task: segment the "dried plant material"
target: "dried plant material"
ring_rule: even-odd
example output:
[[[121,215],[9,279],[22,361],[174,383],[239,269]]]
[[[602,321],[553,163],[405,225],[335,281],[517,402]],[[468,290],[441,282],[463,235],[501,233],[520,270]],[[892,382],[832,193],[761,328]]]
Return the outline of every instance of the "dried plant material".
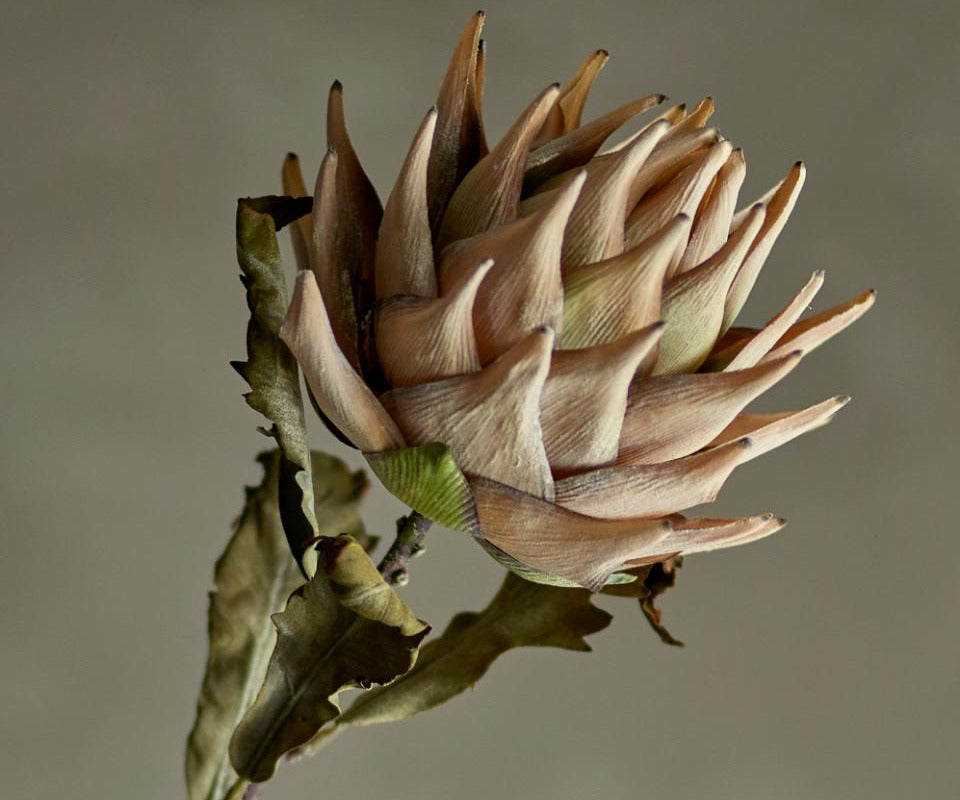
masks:
[[[488,279],[484,275],[474,307],[473,322],[480,361],[485,364],[502,354],[533,330],[545,325],[561,333],[563,324],[564,290],[561,274],[561,254],[565,227],[586,177],[583,173],[575,176],[540,209],[532,215],[454,244],[444,250],[439,267],[441,293],[449,294],[468,281],[482,258],[491,258],[493,262]]]
[[[296,562],[289,553],[280,517],[279,500],[281,457],[278,450],[260,455],[259,460],[265,472],[260,486],[246,490],[246,502],[231,539],[216,565],[208,618],[210,649],[195,722],[187,747],[186,773],[190,800],[225,797],[238,778],[229,761],[227,750],[231,735],[262,683],[276,637],[271,615],[281,610],[288,595],[304,581]],[[346,532],[365,539],[364,527],[357,508],[367,483],[362,473],[351,473],[340,460],[320,453],[312,453],[312,469],[317,515],[327,533]]]
[[[593,52],[580,67],[572,78],[561,90],[556,103],[551,109],[541,129],[531,147],[533,151],[546,142],[580,128],[583,109],[592,86],[609,57],[609,53],[603,49]]]
[[[480,37],[484,21],[484,12],[478,11],[468,23],[457,44],[436,102],[437,118],[428,167],[428,200],[431,228],[437,231],[454,189],[464,177],[486,153],[480,110],[480,98],[482,87],[482,53]]]
[[[466,612],[456,615],[441,636],[426,643],[414,668],[389,686],[373,689],[363,694],[337,719],[337,725],[368,725],[402,720],[446,702],[474,686],[500,656],[512,649],[520,647],[555,647],[576,651],[591,650],[584,637],[606,628],[612,617],[591,604],[591,594],[582,589],[559,588],[535,584],[508,573],[498,593],[482,612]]]
[[[676,508],[686,508],[713,501],[732,471],[751,456],[752,439],[743,437],[699,453],[660,463],[610,467],[579,474],[556,482],[556,503],[583,514],[616,518],[670,515]]]
[[[330,89],[327,110],[327,146],[337,153],[336,186],[336,207],[337,211],[336,244],[337,264],[349,274],[352,283],[357,322],[362,323],[368,311],[372,309],[375,297],[375,246],[383,212],[377,193],[359,161],[347,132],[344,110],[342,85],[337,80]]]
[[[476,371],[481,367],[473,314],[478,289],[494,262],[488,259],[478,265],[449,292],[442,297],[433,299],[411,296],[396,296],[382,304],[377,311],[375,338],[380,364],[388,381],[396,387],[410,386]]]
[[[472,236],[514,219],[521,191],[527,153],[530,143],[558,95],[558,87],[554,85],[544,90],[522,114],[499,143],[464,177],[451,198],[444,215],[436,243],[440,248],[454,241]]]
[[[376,249],[376,296],[381,300],[397,295],[413,295],[430,299],[437,295],[437,283],[434,262],[427,196],[427,169],[437,116],[436,109],[432,109],[421,124],[401,171],[400,176],[386,204]]]
[[[663,326],[655,325],[627,335],[615,341],[577,350],[561,350],[554,354],[541,399],[540,418],[548,460],[555,477],[614,462],[617,454],[629,387],[639,366],[660,339]],[[589,405],[592,413],[586,418],[582,410]]]
[[[665,283],[661,303],[661,315],[667,324],[653,375],[695,372],[708,356],[718,337],[722,326],[726,296],[754,236],[764,221],[765,211],[763,205],[757,205],[750,216],[716,254],[698,266],[670,279]]]
[[[415,447],[364,454],[374,473],[395,496],[430,519],[455,530],[478,534],[476,515],[473,498],[466,479],[453,457],[448,447],[438,442]]]
[[[418,646],[429,630],[387,585],[362,548],[348,535],[319,541],[319,568],[313,579],[291,595],[283,612],[273,616],[278,636],[262,688],[233,735],[229,748],[231,762],[239,777],[259,783],[273,775],[279,757],[311,739],[322,726],[340,714],[335,698],[342,689],[388,683],[409,670],[414,665]]]
[[[470,483],[476,505],[479,527],[486,541],[542,574],[559,578],[595,591],[603,587],[611,576],[634,560],[655,552],[670,535],[672,525],[665,519],[635,518],[611,519],[586,516],[501,484],[475,477]]]
[[[346,359],[337,344],[314,275],[306,271],[299,273],[295,290],[280,335],[303,366],[305,377],[320,408],[340,431],[359,449],[373,452],[403,446],[404,440],[392,419],[387,414],[377,399]]]
[[[541,497],[551,497],[553,488],[539,420],[540,398],[549,368],[554,333],[545,328],[533,332],[481,372],[409,388],[394,389],[383,397],[385,405],[411,444],[416,445],[438,441],[447,445],[456,461],[466,474],[504,478],[519,489]]]
[[[662,102],[664,95],[648,95],[623,106],[599,118],[547,141],[529,153],[523,184],[528,191],[541,191],[545,184],[555,186],[557,179],[567,179],[566,172],[580,167],[588,163],[605,141],[627,122]]]
[[[261,198],[256,200],[240,200],[237,213],[237,253],[251,316],[247,330],[247,361],[232,364],[252,389],[245,396],[247,403],[271,422],[270,429],[264,432],[276,439],[282,454],[279,483],[280,512],[291,552],[301,562],[310,543],[318,534],[312,486],[310,457],[296,360],[278,336],[286,307],[286,291],[276,234],[277,230],[309,213],[310,199]]]
[[[488,152],[480,112],[485,54],[480,39],[483,14],[472,17],[457,44],[433,115],[418,130],[388,204],[375,256],[380,302],[374,315],[357,315],[359,359],[354,363],[327,319],[342,311],[341,297],[364,297],[363,276],[353,269],[351,287],[319,285],[301,277],[284,328],[320,408],[342,434],[380,464],[388,485],[425,515],[438,508],[510,569],[533,580],[600,585],[615,579],[626,561],[650,563],[702,544],[694,535],[666,536],[651,550],[624,519],[668,517],[713,497],[734,465],[818,425],[820,412],[759,419],[745,410],[748,404],[794,369],[800,358],[869,309],[872,293],[805,320],[798,318],[821,284],[819,275],[760,331],[732,326],[796,201],[805,175],[801,164],[757,203],[743,206],[738,201],[746,170],[743,152],[711,125],[715,104],[709,96],[691,110],[677,105],[601,152],[605,142],[664,96],[650,95],[589,120],[582,114],[587,96],[608,54],[596,50],[565,85],[546,88]],[[336,177],[336,204],[364,193],[351,147],[351,182]],[[338,153],[349,144],[336,96],[331,109]],[[750,448],[734,444],[739,422],[757,433]],[[315,238],[327,204],[317,192],[312,215]],[[608,531],[599,548],[574,522],[581,515],[589,531]],[[432,463],[419,486],[411,465]],[[286,186],[300,192],[291,164]],[[445,448],[426,459],[427,447]]]
[[[738,414],[734,419],[717,437],[711,444],[712,449],[721,448],[731,441],[743,437],[750,437],[751,447],[745,454],[744,460],[752,459],[764,454],[792,440],[798,436],[827,424],[851,399],[847,396],[839,395],[800,411],[769,414]]]
[[[691,375],[661,376],[637,382],[632,387],[623,426],[618,461],[620,465],[657,463],[685,456],[708,444],[751,401],[794,369],[802,356],[796,352],[774,362],[749,369],[727,373],[702,373]]]
[[[289,226],[293,251],[299,269],[310,269],[310,240],[312,228],[312,214],[305,214]],[[281,173],[281,179],[284,195],[294,198],[309,197],[303,177],[298,156],[292,152],[287,154],[283,162]]]
[[[603,589],[603,593],[623,597],[636,598],[645,617],[664,644],[683,647],[683,643],[674,637],[663,624],[661,611],[656,604],[657,598],[676,584],[677,570],[683,565],[683,559],[679,557],[671,557],[652,564],[631,569],[626,573],[636,577],[633,582],[615,585],[609,585]]]
[[[801,162],[797,162],[788,175],[770,194],[759,201],[765,205],[767,210],[763,226],[756,236],[750,250],[741,267],[728,294],[723,327],[724,331],[731,325],[741,311],[754,284],[776,240],[783,229],[794,207],[805,180],[805,167]],[[745,219],[745,213],[734,216],[733,222],[734,228],[739,227]]]

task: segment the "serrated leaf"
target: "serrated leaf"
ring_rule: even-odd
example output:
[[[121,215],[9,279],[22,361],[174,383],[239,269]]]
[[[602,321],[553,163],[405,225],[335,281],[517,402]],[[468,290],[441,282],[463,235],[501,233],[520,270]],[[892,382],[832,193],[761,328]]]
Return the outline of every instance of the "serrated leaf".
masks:
[[[314,578],[291,595],[284,611],[273,616],[278,636],[262,688],[233,735],[229,749],[232,766],[241,777],[258,783],[272,776],[279,758],[315,735],[322,726],[340,714],[335,697],[342,689],[388,683],[409,670],[415,664],[418,645],[429,630],[387,585],[361,546],[351,536],[321,539],[316,546],[319,553],[318,568]]]
[[[215,591],[211,593],[208,620],[210,644],[205,676],[197,708],[197,717],[187,743],[186,772],[189,800],[222,800],[237,777],[228,760],[227,749],[232,732],[255,697],[264,677],[276,636],[270,616],[281,609],[290,593],[302,583],[302,575],[287,546],[278,508],[278,487],[281,464],[280,452],[273,450],[257,457],[265,472],[260,486],[247,489],[245,506],[226,549],[217,562],[214,573]],[[343,462],[331,456],[313,452],[312,467],[317,514],[326,530],[365,536],[358,506],[367,483],[363,472],[351,472]]]
[[[283,455],[279,480],[280,512],[289,547],[299,562],[318,533],[313,506],[310,458],[297,363],[278,335],[287,307],[286,289],[276,233],[281,227],[311,211],[312,198],[263,197],[239,200],[237,215],[237,254],[251,316],[247,331],[247,361],[232,364],[252,388],[244,397],[251,407],[265,416],[272,424],[268,434],[275,438]],[[304,569],[305,576],[311,573],[307,565]]]
[[[532,583],[509,572],[499,591],[484,611],[457,614],[442,635],[425,646],[414,668],[391,685],[366,692],[338,719],[338,725],[366,725],[400,720],[435,707],[469,689],[480,679],[499,656],[515,647],[546,646],[581,651],[591,650],[584,637],[606,627],[612,618],[608,613],[592,605],[591,594],[586,590],[553,587]]]
[[[462,532],[475,533],[477,529],[476,513],[472,496],[467,481],[446,445],[439,443],[430,443],[421,446],[388,450],[377,453],[365,453],[365,458],[373,471],[388,490],[413,509],[434,522]]]

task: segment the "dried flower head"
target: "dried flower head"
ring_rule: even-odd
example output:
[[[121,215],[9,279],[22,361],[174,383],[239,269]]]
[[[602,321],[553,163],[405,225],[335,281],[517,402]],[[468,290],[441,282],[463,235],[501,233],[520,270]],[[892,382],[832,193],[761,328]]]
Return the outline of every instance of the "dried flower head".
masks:
[[[463,32],[436,103],[422,123],[384,208],[360,164],[346,132],[340,83],[330,91],[327,121],[328,151],[319,169],[311,212],[291,226],[301,271],[281,334],[303,370],[319,411],[338,434],[361,450],[388,489],[423,514],[473,534],[492,554],[528,578],[599,589],[619,571],[686,553],[744,544],[776,531],[784,522],[771,514],[735,519],[686,518],[676,512],[712,499],[735,467],[829,421],[848,398],[835,397],[804,410],[779,414],[743,413],[747,404],[794,369],[804,355],[858,318],[873,302],[872,292],[800,321],[824,279],[818,271],[791,302],[761,329],[732,327],[795,202],[805,177],[802,163],[759,201],[735,210],[745,171],[743,153],[707,124],[714,103],[671,107],[632,136],[600,150],[624,124],[665,100],[649,95],[584,124],[581,111],[607,53],[593,53],[566,86],[550,85],[528,106],[499,142],[488,150],[481,114],[484,54],[479,12]],[[284,165],[285,192],[307,196],[294,155]]]

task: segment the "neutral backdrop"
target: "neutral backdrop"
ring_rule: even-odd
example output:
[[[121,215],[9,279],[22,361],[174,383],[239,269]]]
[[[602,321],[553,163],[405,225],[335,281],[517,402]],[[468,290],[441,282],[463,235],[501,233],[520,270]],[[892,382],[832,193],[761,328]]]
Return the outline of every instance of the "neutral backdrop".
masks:
[[[746,201],[759,195],[801,157],[809,167],[807,187],[746,312],[748,322],[761,322],[787,302],[816,267],[828,269],[817,309],[877,287],[879,304],[863,321],[808,359],[762,408],[797,408],[842,391],[855,399],[831,426],[738,471],[715,509],[722,514],[775,511],[791,521],[785,531],[760,545],[689,558],[677,589],[663,599],[665,619],[687,648],[660,645],[632,603],[600,601],[617,616],[587,655],[540,649],[506,655],[473,692],[404,724],[348,733],[316,759],[284,768],[265,798],[694,798],[956,798],[960,747],[960,533],[956,527],[957,377],[960,231],[957,146],[960,6],[946,2],[488,2],[487,129],[496,136],[540,88],[569,74],[597,46],[613,53],[588,107],[591,116],[647,92],[665,91],[676,101],[716,97],[720,129],[747,152]],[[282,155],[296,149],[312,174],[323,151],[323,102],[330,81],[343,79],[353,140],[379,190],[386,192],[420,118],[433,101],[456,36],[475,7],[459,2],[45,2],[1,3],[2,169],[2,560],[0,564],[0,770],[4,798],[169,800],[183,795],[181,757],[205,658],[205,610],[212,569],[264,443],[227,360],[242,357],[246,310],[234,260],[233,221],[236,197],[276,192]],[[439,629],[457,609],[482,607],[499,581],[500,569],[462,535],[436,530],[404,596]],[[370,528],[387,533],[402,507],[377,488],[366,509]],[[314,424],[317,445],[345,453]]]

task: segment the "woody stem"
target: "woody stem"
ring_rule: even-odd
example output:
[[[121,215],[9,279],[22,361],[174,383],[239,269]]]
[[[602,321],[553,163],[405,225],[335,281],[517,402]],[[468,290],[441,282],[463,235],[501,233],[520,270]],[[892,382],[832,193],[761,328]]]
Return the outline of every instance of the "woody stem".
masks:
[[[431,520],[413,510],[409,515],[397,519],[397,532],[395,540],[379,564],[379,571],[389,585],[404,585],[409,581],[408,563],[410,559],[422,553],[425,548],[423,543],[427,532],[432,524]]]

